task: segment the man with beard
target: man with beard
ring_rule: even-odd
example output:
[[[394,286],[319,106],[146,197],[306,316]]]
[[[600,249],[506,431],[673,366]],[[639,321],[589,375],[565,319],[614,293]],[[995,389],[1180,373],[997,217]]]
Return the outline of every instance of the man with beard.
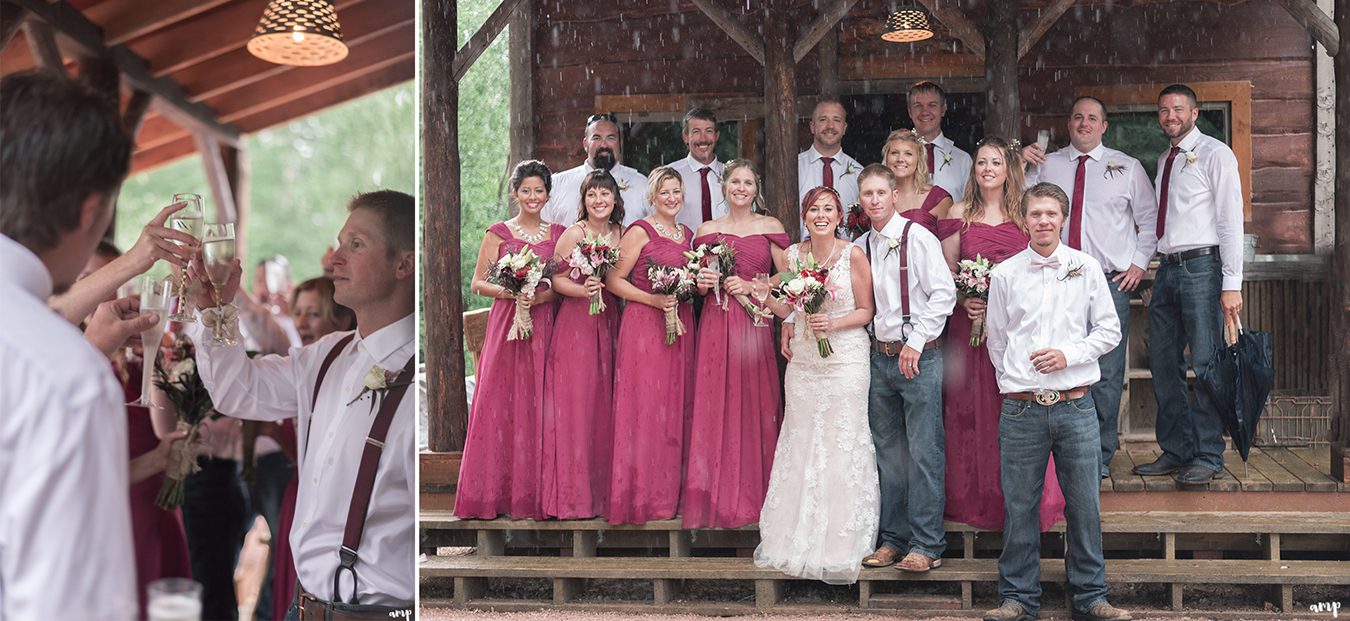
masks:
[[[1176,83],[1161,90],[1158,103],[1158,122],[1173,146],[1158,159],[1156,232],[1160,261],[1149,309],[1149,360],[1158,407],[1156,437],[1164,454],[1152,463],[1135,466],[1135,474],[1158,475],[1176,472],[1180,485],[1202,485],[1223,476],[1225,444],[1219,410],[1206,393],[1197,389],[1192,406],[1187,397],[1186,359],[1184,352],[1189,345],[1191,367],[1201,376],[1221,343],[1221,326],[1225,320],[1235,322],[1242,307],[1243,256],[1242,249],[1244,202],[1235,154],[1224,142],[1204,134],[1195,126],[1199,111],[1194,90]]]
[[[588,158],[581,165],[553,175],[549,199],[541,213],[541,218],[547,222],[568,226],[575,223],[582,208],[580,190],[583,179],[593,170],[599,169],[608,170],[618,183],[623,201],[625,215],[623,223],[625,227],[651,213],[646,199],[647,191],[646,177],[637,170],[621,164],[621,137],[615,116],[608,114],[591,115],[587,120],[583,146]]]
[[[687,157],[667,165],[680,173],[684,190],[684,206],[675,220],[696,232],[702,223],[726,216],[727,210],[722,191],[721,180],[725,166],[717,160],[715,150],[719,135],[716,116],[711,110],[695,108],[688,111],[683,119],[682,138],[688,149]]]
[[[943,188],[951,195],[953,202],[961,202],[972,166],[971,156],[956,146],[952,140],[942,134],[942,121],[948,108],[948,99],[944,90],[936,83],[922,80],[911,87],[908,94],[908,111],[915,130],[925,142],[927,163],[933,184]]]
[[[859,201],[858,176],[863,167],[858,161],[843,152],[841,143],[847,129],[847,112],[838,99],[826,99],[820,101],[814,108],[809,124],[813,139],[813,145],[798,155],[798,168],[799,202],[804,199],[807,192],[816,187],[824,186],[834,189],[839,195],[842,205],[845,209]],[[804,221],[801,229],[802,239],[806,239],[806,229]]]

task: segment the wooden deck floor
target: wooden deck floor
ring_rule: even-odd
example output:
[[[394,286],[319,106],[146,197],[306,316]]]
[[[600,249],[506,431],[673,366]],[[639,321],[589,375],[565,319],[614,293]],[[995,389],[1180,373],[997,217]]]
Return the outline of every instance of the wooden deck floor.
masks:
[[[1328,447],[1287,448],[1279,447],[1263,448],[1254,446],[1245,465],[1236,451],[1228,450],[1225,454],[1225,477],[1208,483],[1208,491],[1229,492],[1348,492],[1347,486],[1330,477],[1330,452]],[[1102,480],[1101,492],[1136,492],[1197,491],[1179,489],[1172,475],[1147,477],[1136,476],[1130,471],[1135,465],[1151,462],[1160,455],[1160,451],[1134,448],[1127,445],[1117,452],[1110,466],[1111,477]]]

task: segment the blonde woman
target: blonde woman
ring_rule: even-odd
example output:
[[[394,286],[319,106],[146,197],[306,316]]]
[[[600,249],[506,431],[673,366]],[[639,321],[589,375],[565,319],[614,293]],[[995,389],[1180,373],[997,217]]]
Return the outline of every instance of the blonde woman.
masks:
[[[938,221],[947,217],[953,203],[951,195],[944,189],[927,181],[930,177],[925,155],[925,143],[915,131],[906,129],[892,131],[888,137],[882,151],[883,163],[895,174],[897,195],[895,207],[899,215],[924,227],[936,235]]]

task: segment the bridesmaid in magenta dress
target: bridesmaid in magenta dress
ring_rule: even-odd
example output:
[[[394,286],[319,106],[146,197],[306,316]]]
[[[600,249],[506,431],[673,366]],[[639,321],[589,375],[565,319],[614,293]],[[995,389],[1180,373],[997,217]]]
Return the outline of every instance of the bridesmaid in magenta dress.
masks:
[[[693,398],[696,337],[692,304],[678,301],[675,296],[654,294],[646,272],[649,263],[679,267],[687,263],[683,253],[690,249],[694,232],[674,220],[683,204],[681,176],[670,167],[658,167],[648,179],[648,199],[654,214],[633,223],[622,236],[619,265],[605,276],[605,285],[628,302],[622,316],[615,361],[613,457],[606,517],[613,524],[641,524],[651,520],[674,518],[678,506]],[[667,346],[664,313],[667,308],[676,308],[686,332]]]
[[[472,283],[473,292],[494,298],[478,369],[458,483],[454,514],[462,518],[494,519],[503,514],[518,519],[542,519],[541,419],[546,352],[552,336],[557,296],[545,278],[533,294],[524,294],[518,299],[500,286],[486,281],[486,267],[494,260],[529,247],[538,256],[546,259],[554,255],[556,241],[566,228],[545,222],[539,217],[551,187],[551,174],[543,163],[533,160],[519,163],[511,176],[511,192],[520,209],[516,218],[490,226],[481,245]],[[508,340],[508,333],[513,324],[516,304],[528,301],[534,330],[530,339]]]
[[[603,287],[601,278],[570,273],[567,262],[573,250],[585,239],[600,238],[614,248],[619,248],[625,207],[616,180],[605,170],[590,172],[581,183],[578,220],[560,236],[555,253],[560,269],[552,278],[554,290],[562,296],[547,358],[542,420],[543,509],[546,516],[564,519],[592,518],[605,513],[612,457],[614,370],[614,349],[619,327],[620,301]],[[590,315],[591,295],[600,294],[606,308],[597,315]]]
[[[729,242],[735,251],[736,272],[725,277],[722,293],[725,310],[709,292],[717,281],[717,273],[705,267],[700,273],[700,291],[705,294],[698,334],[694,394],[700,396],[693,404],[687,466],[680,510],[684,528],[735,528],[758,522],[767,489],[782,413],[782,407],[777,358],[771,320],[757,326],[749,313],[729,296],[740,294],[751,300],[751,286],[757,275],[765,278],[785,269],[784,247],[791,243],[778,219],[753,213],[759,197],[759,177],[750,160],[736,159],[726,165],[722,186],[729,207],[727,216],[702,224],[693,245]]]
[[[997,385],[995,371],[984,344],[972,348],[969,344],[974,316],[984,314],[985,301],[963,298],[949,321],[943,352],[947,362],[944,390],[944,411],[946,462],[946,518],[983,529],[1002,530],[1004,523],[1004,500],[1001,492],[998,429],[1002,398]],[[967,200],[952,206],[949,219],[939,220],[939,233],[947,260],[954,272],[958,260],[973,260],[979,255],[997,264],[1028,247],[1030,237],[1024,232],[1021,215],[1021,196],[1024,183],[1021,157],[999,138],[986,138],[976,152],[972,174],[966,190]],[[1047,469],[1040,511],[1040,525],[1043,532],[1062,519],[1065,501],[1055,476],[1053,458]]]
[[[899,215],[924,227],[936,235],[938,231],[938,221],[947,217],[952,204],[952,198],[946,190],[930,183],[923,142],[912,129],[894,130],[888,137],[883,150],[883,157],[886,165],[896,176],[897,201],[896,208]]]

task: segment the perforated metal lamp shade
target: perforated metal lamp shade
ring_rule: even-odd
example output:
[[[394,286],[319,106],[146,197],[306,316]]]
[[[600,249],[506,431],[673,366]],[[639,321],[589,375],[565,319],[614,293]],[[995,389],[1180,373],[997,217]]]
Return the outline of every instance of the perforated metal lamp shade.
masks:
[[[246,48],[256,57],[278,64],[300,66],[317,66],[335,63],[345,58],[348,52],[333,4],[327,0],[270,0]]]
[[[886,22],[886,28],[881,36],[882,39],[893,42],[914,42],[931,38],[934,34],[929,24],[927,16],[923,11],[915,9],[902,9],[891,13]]]

